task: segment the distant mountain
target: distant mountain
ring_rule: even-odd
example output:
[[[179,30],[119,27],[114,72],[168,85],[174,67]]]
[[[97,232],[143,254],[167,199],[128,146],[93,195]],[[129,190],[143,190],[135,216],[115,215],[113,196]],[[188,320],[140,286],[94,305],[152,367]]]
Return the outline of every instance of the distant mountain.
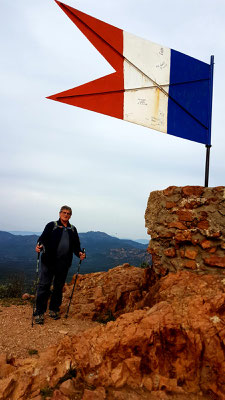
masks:
[[[137,239],[134,241],[144,244],[149,244],[150,238],[148,239]]]
[[[86,249],[87,257],[81,264],[81,273],[87,273],[101,271],[107,271],[108,269],[127,262],[138,267],[143,262],[151,263],[151,257],[146,250],[147,246],[138,242],[127,239],[120,239],[111,236],[103,232],[97,232],[91,231],[86,233],[79,233],[81,243],[81,247]],[[35,277],[37,254],[35,251],[35,247],[38,237],[37,235],[16,235],[4,231],[0,231],[0,281],[4,281],[8,276],[16,273],[23,274],[26,278],[28,282]],[[76,270],[76,266],[78,263],[78,258],[74,256],[72,267],[68,276],[68,281]]]
[[[26,231],[7,231],[10,233],[14,235],[23,235],[21,236],[30,235],[36,235],[40,236],[41,233],[40,232]]]

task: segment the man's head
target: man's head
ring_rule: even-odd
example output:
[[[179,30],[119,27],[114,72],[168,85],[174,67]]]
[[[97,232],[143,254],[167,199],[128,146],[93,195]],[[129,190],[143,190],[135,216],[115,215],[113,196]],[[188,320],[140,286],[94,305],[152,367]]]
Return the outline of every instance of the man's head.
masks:
[[[69,206],[63,205],[65,206],[62,206],[59,213],[60,219],[63,222],[61,223],[67,224],[72,214],[72,210]]]

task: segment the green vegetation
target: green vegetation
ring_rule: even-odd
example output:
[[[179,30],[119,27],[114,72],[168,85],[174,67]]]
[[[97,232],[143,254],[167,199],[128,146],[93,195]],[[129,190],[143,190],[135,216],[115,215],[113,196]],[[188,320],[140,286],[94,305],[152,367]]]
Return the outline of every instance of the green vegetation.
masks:
[[[113,314],[111,310],[107,310],[105,314],[103,316],[102,314],[100,315],[96,318],[96,322],[104,324],[106,324],[111,321],[115,321],[116,319]]]
[[[59,385],[66,381],[70,379],[72,379],[76,377],[77,373],[76,369],[71,369],[73,368],[69,369],[65,375],[59,379],[58,383],[53,387],[48,387],[50,386],[45,387],[40,390],[40,393],[43,399],[43,400],[47,398],[48,397],[52,397],[54,390],[59,388]]]
[[[40,391],[40,393],[43,399],[46,399],[48,397],[52,397],[54,389],[53,389],[48,386],[43,388]]]
[[[29,355],[37,355],[38,354],[38,350],[34,349],[29,349],[28,352]]]
[[[17,275],[13,276],[10,276],[6,282],[5,284],[1,284],[0,287],[0,299],[11,298],[20,298],[24,292],[24,279],[22,275]]]
[[[146,268],[150,268],[151,267],[148,262],[144,261],[137,267],[145,269]]]
[[[13,304],[15,305],[19,305],[24,304],[24,302],[21,298],[24,292],[24,278],[23,274],[16,274],[18,275],[9,276],[9,277],[4,284],[0,284],[0,301],[1,305],[5,306],[9,306]]]

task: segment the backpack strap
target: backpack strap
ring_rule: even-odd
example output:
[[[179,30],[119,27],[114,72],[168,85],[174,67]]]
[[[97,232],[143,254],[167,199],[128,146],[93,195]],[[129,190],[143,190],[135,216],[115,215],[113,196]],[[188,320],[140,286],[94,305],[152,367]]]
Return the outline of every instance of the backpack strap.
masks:
[[[58,224],[57,221],[54,221],[54,226],[52,231],[53,231],[58,228]]]
[[[57,221],[54,221],[54,226],[52,231],[53,231],[58,228],[64,228],[61,226],[59,226]],[[75,230],[75,226],[71,224],[71,226],[69,227],[67,227],[67,229],[71,229],[73,233]]]
[[[71,227],[70,227],[73,233],[75,230],[75,226],[71,224]]]

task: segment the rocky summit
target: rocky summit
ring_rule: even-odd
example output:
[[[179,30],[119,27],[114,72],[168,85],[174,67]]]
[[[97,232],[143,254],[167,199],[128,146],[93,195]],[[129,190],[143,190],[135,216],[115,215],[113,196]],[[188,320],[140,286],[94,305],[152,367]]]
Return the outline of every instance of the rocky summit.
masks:
[[[162,201],[154,202],[153,211],[149,200],[146,215],[146,223],[152,235],[149,249],[153,255],[153,266],[143,269],[124,264],[106,272],[89,274],[79,277],[69,316],[72,319],[90,319],[99,322],[97,326],[75,336],[66,335],[61,341],[40,354],[37,358],[16,359],[6,354],[0,355],[0,400],[40,400],[44,399],[63,400],[75,399],[90,400],[146,400],[166,399],[189,400],[225,400],[225,278],[222,266],[208,264],[205,259],[216,253],[216,257],[223,257],[223,234],[222,217],[218,219],[218,209],[223,212],[223,189],[219,188],[201,190],[197,187],[174,188],[152,195],[161,197]],[[62,313],[65,312],[73,282],[65,287]],[[177,241],[175,237],[179,232],[189,232],[193,240]],[[187,211],[194,217],[190,221],[178,219]],[[196,258],[189,258],[184,254],[186,250],[198,252]],[[196,268],[190,268],[185,265],[186,259],[196,261]],[[197,213],[201,203],[208,207],[206,214]],[[201,244],[206,239],[215,246],[205,247]],[[165,227],[166,232],[172,232],[172,236],[163,236],[162,232]],[[207,220],[209,226],[204,228],[199,223]],[[156,203],[158,208],[158,218],[151,220],[156,214]],[[189,199],[192,208],[184,208]],[[175,198],[166,200],[170,192]],[[170,248],[172,256],[164,252]],[[216,246],[214,253],[208,250]],[[213,206],[212,192],[214,200],[215,212]],[[216,231],[221,234],[212,236]]]

